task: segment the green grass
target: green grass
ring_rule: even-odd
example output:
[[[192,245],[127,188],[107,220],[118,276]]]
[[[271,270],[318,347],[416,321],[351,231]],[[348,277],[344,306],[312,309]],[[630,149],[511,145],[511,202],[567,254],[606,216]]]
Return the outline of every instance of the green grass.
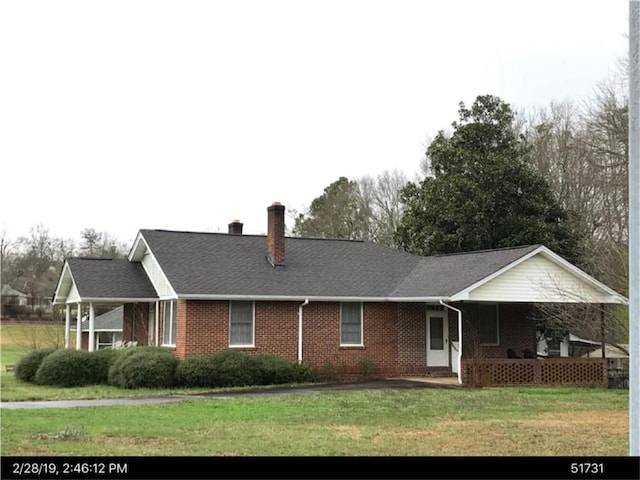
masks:
[[[4,455],[88,455],[111,456],[121,455],[164,456],[189,455],[267,455],[282,456],[321,455],[423,455],[466,456],[470,455],[531,456],[624,456],[628,455],[628,391],[584,388],[528,388],[428,389],[389,391],[327,391],[320,393],[237,398],[232,400],[212,399],[187,400],[176,404],[24,410],[2,410],[0,446]],[[44,347],[51,333],[41,330],[34,332],[25,327],[2,326],[0,392],[1,401],[100,398],[199,393],[205,389],[123,390],[108,386],[73,388],[44,387],[18,381],[3,366],[14,363],[33,346]]]
[[[561,455],[595,455],[608,456],[628,454],[628,391],[595,389],[502,389],[474,390],[460,389],[418,389],[390,391],[348,391],[238,398],[233,400],[211,399],[189,400],[176,404],[60,409],[22,410],[3,410],[1,432],[3,455],[275,455],[398,455],[402,456],[421,455],[529,455],[538,456]]]

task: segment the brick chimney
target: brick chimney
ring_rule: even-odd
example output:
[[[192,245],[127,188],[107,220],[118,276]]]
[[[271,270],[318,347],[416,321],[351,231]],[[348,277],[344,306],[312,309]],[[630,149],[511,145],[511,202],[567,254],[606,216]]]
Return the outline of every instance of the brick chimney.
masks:
[[[243,225],[238,219],[234,219],[231,223],[228,224],[228,234],[233,235],[242,235]]]
[[[285,261],[285,222],[284,218],[285,208],[280,202],[275,202],[267,208],[268,214],[267,245],[267,256],[269,261],[275,266],[284,265]]]

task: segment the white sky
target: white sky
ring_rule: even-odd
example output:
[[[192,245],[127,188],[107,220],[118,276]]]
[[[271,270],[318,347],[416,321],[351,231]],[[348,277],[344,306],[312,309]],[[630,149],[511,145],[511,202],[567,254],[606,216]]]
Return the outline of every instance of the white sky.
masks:
[[[42,222],[54,236],[78,240],[81,229],[89,227],[108,232],[129,244],[141,227],[224,232],[233,218],[243,221],[245,234],[266,232],[266,208],[275,200],[300,212],[332,182],[343,176],[355,178],[397,168],[412,178],[418,171],[429,138],[455,121],[460,100],[470,105],[479,94],[497,95],[517,109],[547,106],[553,100],[583,100],[616,69],[618,60],[627,55],[628,0],[451,1],[407,0],[239,1],[20,1],[0,3],[0,227],[11,239],[28,233],[30,227]]]

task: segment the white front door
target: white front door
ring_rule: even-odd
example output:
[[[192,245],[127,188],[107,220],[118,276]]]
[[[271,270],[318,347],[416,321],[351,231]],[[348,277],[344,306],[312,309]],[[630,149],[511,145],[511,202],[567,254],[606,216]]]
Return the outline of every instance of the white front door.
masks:
[[[431,367],[442,366],[449,366],[448,320],[445,311],[427,311],[427,366]]]

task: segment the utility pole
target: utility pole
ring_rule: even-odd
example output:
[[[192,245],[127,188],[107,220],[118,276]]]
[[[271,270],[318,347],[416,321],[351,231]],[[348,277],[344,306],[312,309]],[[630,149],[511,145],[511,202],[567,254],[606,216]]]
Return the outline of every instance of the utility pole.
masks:
[[[629,439],[631,456],[640,456],[640,346],[640,163],[640,0],[629,0],[629,160],[629,291],[629,326],[630,334],[629,357],[630,361],[629,372]]]

